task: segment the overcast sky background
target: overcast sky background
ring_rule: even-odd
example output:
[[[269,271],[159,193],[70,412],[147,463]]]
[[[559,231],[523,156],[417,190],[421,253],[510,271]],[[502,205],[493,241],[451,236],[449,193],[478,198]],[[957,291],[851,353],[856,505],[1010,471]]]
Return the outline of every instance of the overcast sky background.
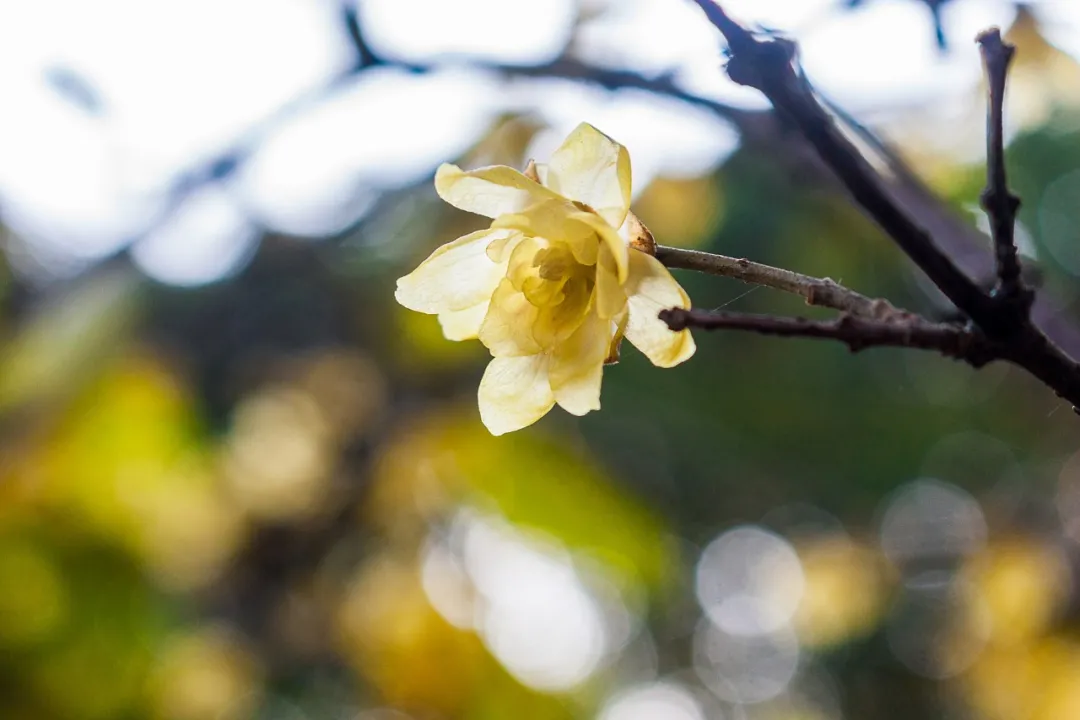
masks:
[[[147,274],[168,284],[195,285],[219,279],[243,266],[264,228],[316,237],[335,232],[358,219],[380,190],[416,182],[472,144],[496,115],[509,110],[529,110],[553,125],[536,140],[535,155],[544,156],[567,129],[587,119],[629,147],[639,191],[654,174],[695,175],[712,169],[736,147],[737,136],[713,116],[637,92],[608,93],[567,82],[507,81],[467,68],[469,59],[512,64],[549,62],[566,47],[580,3],[569,0],[358,0],[359,15],[372,48],[389,60],[446,64],[446,70],[417,76],[386,67],[365,72],[268,130],[242,171],[192,194],[178,211],[164,214],[175,180],[246,136],[285,105],[317,90],[353,65],[355,54],[341,20],[341,0],[42,0],[0,5],[0,92],[6,103],[0,118],[0,215],[29,244],[36,267],[68,272],[115,252],[137,237],[132,257]],[[954,95],[979,82],[979,55],[966,46],[939,53],[925,7],[908,0],[878,0],[855,12],[840,12],[837,0],[728,0],[724,5],[735,17],[791,33],[801,42],[805,69],[823,92],[856,112],[908,106]],[[582,1],[595,14],[579,34],[573,50],[585,61],[653,74],[669,72],[689,91],[749,107],[763,104],[756,94],[735,86],[720,72],[717,35],[689,0]],[[956,0],[945,7],[947,36],[961,41],[993,23],[1007,27],[1014,13],[1008,0]],[[1035,3],[1055,45],[1080,57],[1080,2],[1045,0]]]

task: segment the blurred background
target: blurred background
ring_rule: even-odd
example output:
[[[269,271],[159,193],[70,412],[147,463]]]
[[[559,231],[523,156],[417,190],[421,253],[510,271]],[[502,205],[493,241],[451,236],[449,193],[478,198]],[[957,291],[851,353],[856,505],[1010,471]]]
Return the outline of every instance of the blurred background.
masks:
[[[605,375],[602,411],[578,420],[557,410],[533,428],[495,440],[479,424],[474,393],[487,356],[481,344],[444,341],[435,320],[395,304],[393,283],[438,245],[484,224],[438,201],[430,182],[439,162],[520,165],[548,154],[577,122],[588,121],[630,148],[637,211],[661,243],[745,257],[823,276],[932,314],[942,311],[910,265],[853,207],[761,98],[724,78],[717,35],[688,0],[44,0],[0,3],[0,711],[3,720],[397,720],[418,719],[807,720],[939,718],[1071,720],[1080,715],[1080,455],[1073,412],[1021,372],[993,365],[978,372],[927,353],[880,350],[853,357],[838,345],[699,332],[697,357],[675,370],[657,371],[631,349]],[[997,23],[1019,47],[1008,106],[1011,178],[1022,197],[1023,248],[1061,333],[1080,332],[1080,4],[1072,0],[728,0],[731,14],[801,40],[804,66],[825,97],[885,138],[947,203],[949,221],[980,239],[984,97],[975,32]],[[698,307],[808,314],[798,301],[722,279],[679,274]],[[988,263],[989,246],[979,241],[969,255]]]

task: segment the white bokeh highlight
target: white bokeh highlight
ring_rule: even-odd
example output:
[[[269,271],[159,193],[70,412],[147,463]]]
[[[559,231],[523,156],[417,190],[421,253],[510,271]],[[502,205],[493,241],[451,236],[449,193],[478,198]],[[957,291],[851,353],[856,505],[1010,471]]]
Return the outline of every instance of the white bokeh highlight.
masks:
[[[316,236],[335,233],[360,218],[374,198],[374,189],[400,186],[419,181],[432,173],[439,164],[462,153],[489,127],[500,108],[495,81],[483,74],[452,70],[417,75],[390,68],[378,68],[366,71],[335,94],[269,136],[242,173],[242,191],[251,209],[266,223],[280,232]]]
[[[772,633],[753,636],[734,635],[726,632],[707,619],[701,622],[694,636],[695,670],[701,680],[716,696],[730,703],[753,704],[764,702],[779,696],[789,687],[799,667],[800,648],[794,631],[787,627]]]
[[[951,562],[980,551],[986,544],[988,532],[986,520],[978,501],[962,488],[934,479],[919,479],[900,487],[887,499],[880,525],[879,537],[882,550],[888,559],[898,566],[930,561]]]
[[[150,277],[164,283],[180,286],[195,286],[217,281],[239,271],[254,252],[259,232],[228,191],[215,184],[195,191],[177,211],[154,231],[132,246],[131,255],[136,265]]]
[[[666,681],[644,684],[624,689],[609,699],[603,706],[597,720],[708,720],[705,712],[700,703],[690,691],[680,684]]]
[[[564,548],[550,540],[527,535],[498,517],[464,509],[457,514],[446,537],[430,539],[422,553],[422,583],[431,604],[445,619],[458,627],[475,630],[493,656],[519,681],[535,689],[551,692],[568,691],[586,681],[602,664],[629,642],[637,624],[616,592],[596,577],[585,578]]]
[[[787,627],[798,607],[805,581],[800,560],[789,542],[776,534],[754,526],[743,526],[728,531],[711,542],[702,553],[697,565],[695,587],[699,603],[713,623],[725,633],[737,636],[753,636],[777,632]]]
[[[514,64],[534,64],[553,60],[567,43],[573,25],[576,3],[572,0],[458,0],[452,3],[439,0],[358,0],[360,18],[372,46],[379,54],[412,62],[428,62],[446,56],[464,56]]]

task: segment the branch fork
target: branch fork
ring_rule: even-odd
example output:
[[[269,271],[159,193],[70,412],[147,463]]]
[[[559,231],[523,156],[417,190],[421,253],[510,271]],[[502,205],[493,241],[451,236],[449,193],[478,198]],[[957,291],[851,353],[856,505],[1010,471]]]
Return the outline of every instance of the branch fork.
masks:
[[[996,270],[995,286],[988,292],[957,265],[928,231],[888,192],[888,183],[836,126],[832,114],[820,103],[811,84],[796,66],[796,44],[784,38],[759,37],[737,22],[712,0],[694,0],[728,43],[727,73],[733,81],[760,90],[783,117],[798,131],[862,209],[930,279],[957,308],[965,323],[940,323],[896,307],[884,299],[872,299],[824,278],[814,278],[744,260],[660,247],[656,256],[669,267],[703,271],[798,294],[810,304],[839,309],[841,316],[823,321],[765,315],[672,308],[659,315],[674,331],[688,328],[740,330],[775,336],[816,338],[844,342],[852,352],[879,346],[904,347],[935,351],[977,367],[1001,359],[1023,368],[1075,406],[1080,405],[1080,364],[1054,344],[1030,318],[1035,292],[1025,284],[1015,241],[1015,223],[1021,200],[1008,189],[1004,147],[1004,99],[1008,70],[1016,49],[1005,42],[995,27],[977,37],[988,80],[987,145],[987,186],[980,200],[990,219]]]

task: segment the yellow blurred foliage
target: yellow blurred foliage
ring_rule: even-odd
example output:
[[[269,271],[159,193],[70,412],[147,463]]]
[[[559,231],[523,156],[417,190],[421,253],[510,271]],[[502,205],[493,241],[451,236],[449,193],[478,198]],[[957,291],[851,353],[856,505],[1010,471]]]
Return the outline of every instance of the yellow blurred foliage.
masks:
[[[965,677],[966,696],[969,703],[984,720],[1072,720],[1080,716],[1080,646],[1073,642],[1054,637],[1049,637],[1026,645],[991,648],[982,656]]]
[[[188,631],[167,641],[155,663],[148,684],[148,701],[153,717],[162,720],[242,720],[253,716],[261,695],[262,673],[254,656],[244,646],[236,635],[225,628],[210,626]]]
[[[69,610],[68,590],[60,567],[43,548],[13,534],[8,536],[0,536],[0,603],[0,647],[14,647],[43,643],[67,620]]]
[[[1006,108],[1007,115],[1022,127],[1032,127],[1046,123],[1055,110],[1080,105],[1080,65],[1072,56],[1050,44],[1044,36],[1032,7],[1020,3],[1017,8],[1016,19],[1005,35],[1005,40],[1015,45],[1017,50],[1010,72]],[[984,80],[981,92],[986,92]]]
[[[1002,645],[1011,645],[1036,638],[1046,631],[1068,597],[1070,586],[1069,569],[1064,558],[1056,549],[1031,539],[1013,538],[996,543],[973,558],[962,570],[962,577],[972,584],[978,608],[971,611],[984,615],[989,622],[991,642]]]
[[[642,582],[652,590],[659,590],[671,580],[678,562],[676,551],[659,518],[617,488],[589,457],[535,430],[495,439],[478,422],[473,403],[465,403],[437,413],[411,419],[403,430],[389,440],[375,464],[373,483],[363,517],[389,537],[408,538],[414,542],[426,533],[427,526],[463,502],[490,511],[525,529],[540,531],[566,544],[570,549],[599,561],[625,583]]]
[[[451,716],[459,715],[469,701],[486,656],[479,639],[471,633],[456,629],[440,616],[429,603],[422,587],[416,563],[380,554],[362,567],[349,586],[338,611],[338,623],[343,653],[352,666],[373,684],[386,702],[399,707]]]
[[[1014,537],[995,544],[971,560],[962,570],[962,576],[971,583],[976,604],[968,611],[985,615],[990,629],[988,646],[964,679],[965,698],[984,720],[1069,720],[1080,716],[1080,644],[1053,631],[1054,624],[1068,599],[1071,587],[1070,571],[1065,559],[1057,549],[1032,538]]]
[[[648,186],[634,205],[634,211],[650,229],[657,243],[677,247],[694,248],[704,246],[718,233],[724,218],[724,197],[719,178],[712,174],[696,178],[674,178],[656,177]]]
[[[533,139],[543,126],[538,120],[527,116],[510,114],[496,118],[491,130],[482,136],[475,145],[466,152],[457,164],[466,167],[474,167],[494,165],[507,165],[513,167],[524,168],[526,151]]]
[[[339,442],[353,439],[364,434],[375,426],[383,412],[387,401],[386,380],[376,362],[365,354],[352,350],[334,349],[303,358],[297,365],[295,387],[310,395],[324,417],[327,429]]]
[[[384,377],[375,362],[361,352],[333,349],[286,360],[273,378],[244,398],[233,410],[230,429],[219,451],[219,467],[231,500],[252,520],[269,523],[294,523],[312,519],[337,501],[334,483],[342,449],[376,427],[387,401]]]
[[[236,409],[229,438],[223,450],[222,469],[233,498],[251,517],[264,521],[278,521],[304,518],[316,512],[324,500],[336,458],[328,424],[318,405],[310,395],[290,387],[274,387],[264,389],[245,399]]]
[[[453,370],[480,361],[487,356],[487,351],[479,341],[450,342],[446,339],[436,316],[413,312],[399,305],[387,309],[393,318],[398,336],[396,345],[397,357],[401,369],[412,373],[423,374],[439,370]]]
[[[129,354],[120,356],[73,403],[57,424],[42,434],[13,468],[8,481],[21,490],[8,496],[32,508],[61,513],[78,527],[127,549],[141,559],[166,586],[178,589],[206,584],[220,572],[243,538],[243,521],[220,490],[218,480],[211,471],[207,450],[198,439],[191,400],[176,376],[151,355]]]
[[[828,648],[865,635],[875,629],[886,608],[890,582],[884,561],[876,551],[841,536],[828,536],[803,543],[796,548],[803,567],[805,583],[794,621],[801,643],[812,648]]]
[[[138,530],[131,538],[137,555],[163,587],[174,590],[187,590],[206,586],[219,576],[247,537],[247,526],[242,513],[227,500],[217,486],[217,480],[203,462],[191,467],[180,467],[162,477],[159,482],[130,492],[126,504],[140,520]]]
[[[83,284],[40,310],[12,336],[0,339],[5,351],[0,358],[0,410],[9,411],[14,407],[34,401],[58,399],[87,380],[98,366],[123,346],[119,341],[130,328],[138,314],[142,278],[132,271],[112,271],[84,280]]]

